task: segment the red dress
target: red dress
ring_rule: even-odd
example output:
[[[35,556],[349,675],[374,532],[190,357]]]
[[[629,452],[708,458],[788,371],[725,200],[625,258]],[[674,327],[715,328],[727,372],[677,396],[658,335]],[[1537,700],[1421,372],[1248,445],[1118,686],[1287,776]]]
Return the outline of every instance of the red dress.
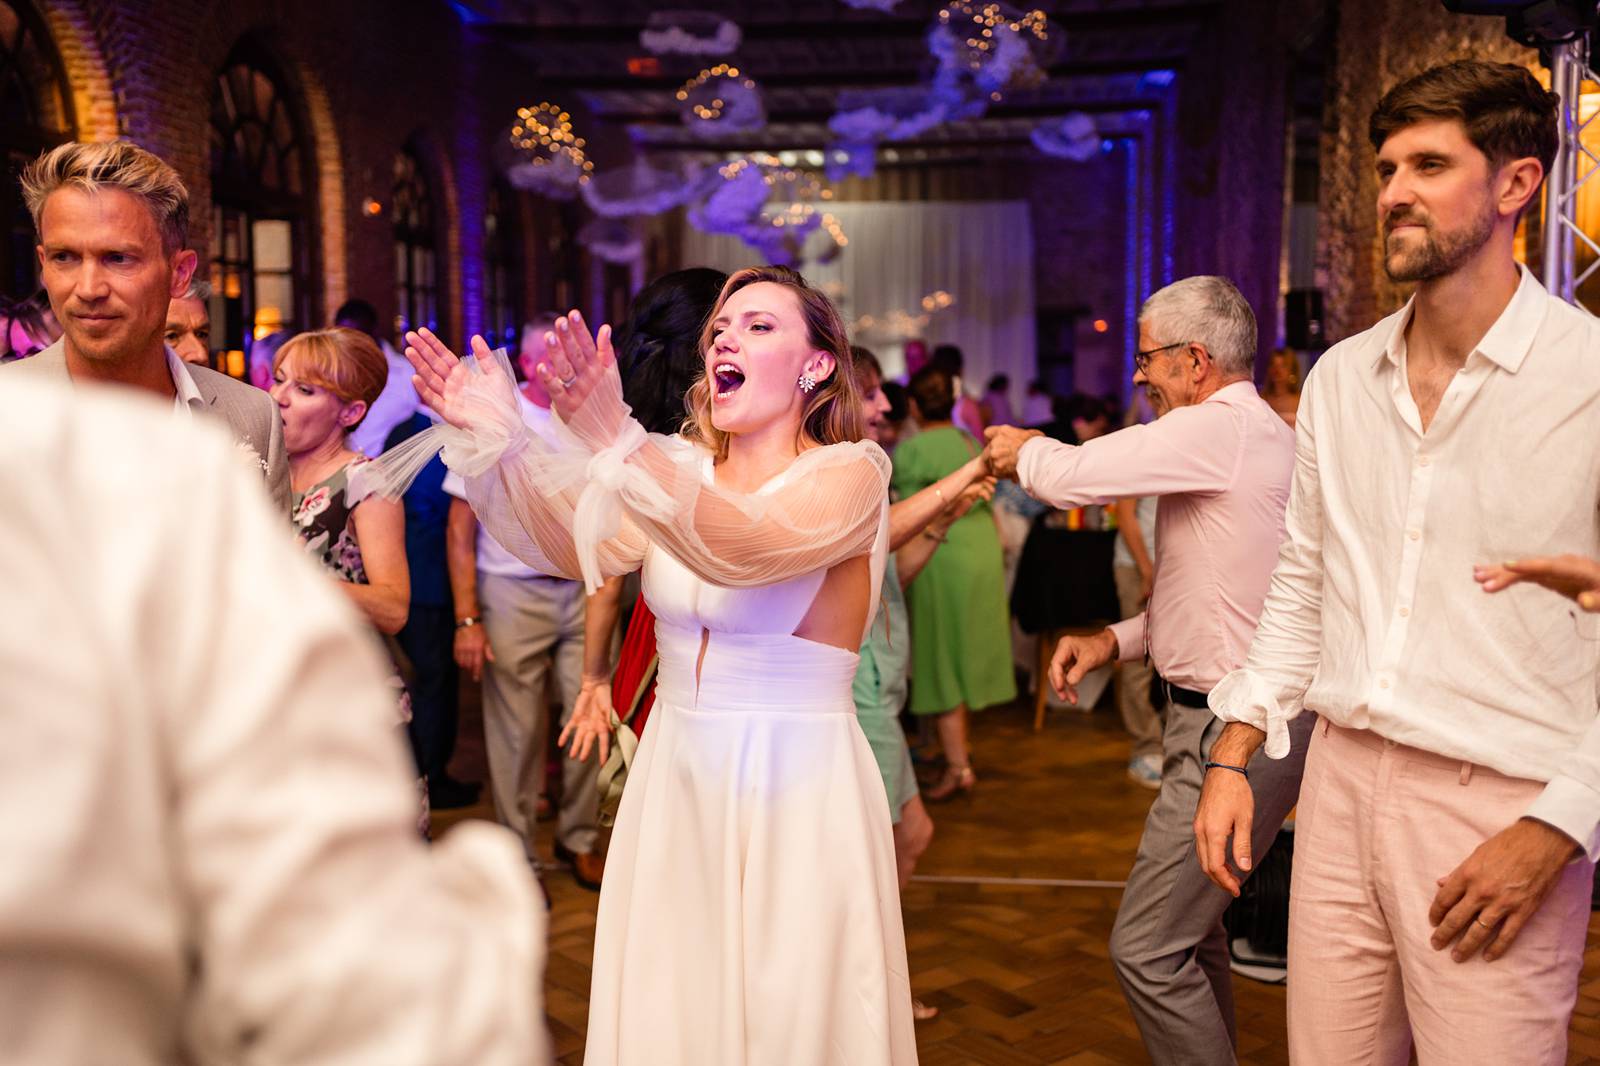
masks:
[[[613,703],[619,718],[641,737],[654,702],[657,657],[655,616],[642,596],[636,602],[622,646],[613,682]]]

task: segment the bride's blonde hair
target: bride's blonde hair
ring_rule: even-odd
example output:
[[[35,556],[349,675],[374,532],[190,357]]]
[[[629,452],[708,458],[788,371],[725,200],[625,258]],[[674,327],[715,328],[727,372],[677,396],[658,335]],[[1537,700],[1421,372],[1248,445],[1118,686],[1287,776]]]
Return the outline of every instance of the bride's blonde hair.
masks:
[[[808,333],[808,342],[813,350],[825,351],[835,358],[836,370],[807,397],[799,433],[823,445],[859,441],[863,435],[860,392],[845,326],[831,300],[792,269],[779,266],[762,266],[742,269],[730,275],[700,333],[701,356],[712,348],[712,326],[730,297],[741,289],[764,281],[782,286],[795,293]],[[684,436],[708,445],[720,460],[727,455],[728,435],[715,427],[712,420],[713,392],[711,381],[703,369],[686,396],[688,416],[681,430]]]

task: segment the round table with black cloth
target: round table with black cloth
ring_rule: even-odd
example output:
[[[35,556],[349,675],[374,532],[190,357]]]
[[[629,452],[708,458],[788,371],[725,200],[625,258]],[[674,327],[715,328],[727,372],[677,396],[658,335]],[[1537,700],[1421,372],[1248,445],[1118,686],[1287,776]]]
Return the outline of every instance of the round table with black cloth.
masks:
[[[1042,516],[1034,522],[1019,559],[1011,600],[1011,609],[1023,631],[1031,635],[1058,629],[1084,627],[1116,620],[1121,617],[1113,566],[1113,553],[1118,531],[1052,529]]]

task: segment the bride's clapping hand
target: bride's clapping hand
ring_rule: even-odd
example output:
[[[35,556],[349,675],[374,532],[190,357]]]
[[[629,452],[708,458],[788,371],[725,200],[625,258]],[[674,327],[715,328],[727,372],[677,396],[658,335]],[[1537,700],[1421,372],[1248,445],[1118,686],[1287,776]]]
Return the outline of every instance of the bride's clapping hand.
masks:
[[[405,333],[405,355],[416,371],[413,379],[422,401],[448,423],[461,429],[470,429],[473,425],[472,406],[468,400],[467,387],[474,372],[427,328]],[[472,349],[482,371],[481,378],[486,385],[502,372],[482,336],[475,336],[471,340]]]
[[[602,438],[591,442],[598,444],[610,443],[626,414],[609,325],[602,325],[594,336],[580,313],[575,310],[557,320],[555,330],[545,334],[546,356],[535,369],[541,383],[551,397],[553,406],[561,419],[581,435]]]

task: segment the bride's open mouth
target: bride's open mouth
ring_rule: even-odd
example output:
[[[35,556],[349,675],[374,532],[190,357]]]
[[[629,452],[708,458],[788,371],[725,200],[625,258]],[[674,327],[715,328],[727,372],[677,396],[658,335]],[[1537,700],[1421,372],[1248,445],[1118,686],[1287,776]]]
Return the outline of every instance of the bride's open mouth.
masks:
[[[730,397],[744,384],[745,378],[744,372],[737,365],[727,362],[718,362],[713,369],[713,380],[716,399],[722,400]]]

